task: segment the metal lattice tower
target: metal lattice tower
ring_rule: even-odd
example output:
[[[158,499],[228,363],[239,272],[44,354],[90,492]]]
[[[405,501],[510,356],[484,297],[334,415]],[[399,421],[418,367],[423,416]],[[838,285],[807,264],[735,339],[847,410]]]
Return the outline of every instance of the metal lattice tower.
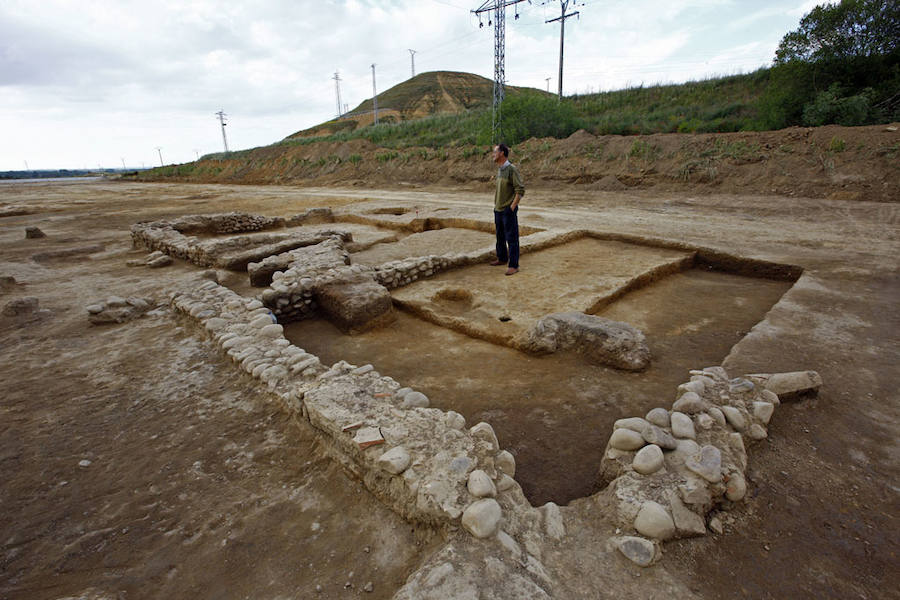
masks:
[[[488,25],[494,25],[494,71],[492,115],[492,143],[499,143],[502,131],[501,126],[501,107],[504,96],[505,74],[505,10],[507,6],[516,5],[526,0],[486,0],[481,6],[473,11],[480,19],[482,14],[488,13],[489,17]],[[479,26],[483,26],[481,20]]]
[[[223,139],[224,150],[226,154],[229,152],[225,130],[225,126],[227,125],[226,121],[227,115],[221,110],[214,114],[218,117],[220,122],[222,135]]]

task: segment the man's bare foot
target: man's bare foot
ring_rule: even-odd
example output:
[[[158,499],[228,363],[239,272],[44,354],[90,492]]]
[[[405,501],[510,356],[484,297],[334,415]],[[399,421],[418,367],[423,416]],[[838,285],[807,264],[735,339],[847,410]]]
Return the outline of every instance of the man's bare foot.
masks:
[[[506,271],[505,275],[510,276],[515,274],[520,270],[517,268],[510,268]]]
[[[498,260],[495,260],[490,263],[491,266],[497,266],[507,264],[504,262],[502,262]]]

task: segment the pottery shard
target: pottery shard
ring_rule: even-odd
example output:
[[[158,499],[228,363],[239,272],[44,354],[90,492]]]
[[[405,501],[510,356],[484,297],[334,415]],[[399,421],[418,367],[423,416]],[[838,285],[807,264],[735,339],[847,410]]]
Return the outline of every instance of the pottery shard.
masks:
[[[554,352],[564,350],[572,350],[586,356],[594,361],[625,370],[638,371],[646,369],[650,361],[650,352],[643,333],[629,324],[615,321],[579,312],[550,314],[540,319],[529,333],[525,344],[527,349],[536,352]]]
[[[654,559],[656,550],[653,542],[636,536],[624,536],[616,540],[616,546],[621,553],[630,560],[639,566],[646,567],[650,565]]]
[[[467,488],[470,494],[479,498],[496,496],[497,491],[495,485],[489,476],[482,469],[476,469],[469,474],[467,484]]]
[[[629,429],[616,429],[610,438],[609,445],[620,450],[637,450],[645,445],[645,441],[641,434]]]
[[[687,458],[685,465],[689,470],[695,473],[711,483],[716,483],[722,480],[721,465],[721,452],[715,446],[705,445],[700,450],[698,454]]]
[[[649,444],[654,444],[664,449],[673,450],[677,447],[677,443],[674,437],[668,433],[664,431],[659,427],[655,425],[648,425],[641,433],[644,440]]]
[[[676,531],[673,519],[665,507],[658,503],[653,501],[646,501],[642,505],[634,522],[635,529],[640,533],[654,539],[663,540],[669,539],[674,535]]]
[[[401,446],[399,446],[385,452],[377,461],[380,468],[394,475],[398,475],[407,469],[411,461],[410,455],[407,449]]]
[[[466,508],[462,516],[461,523],[466,530],[475,537],[480,539],[489,537],[497,531],[502,515],[502,511],[498,502],[491,498],[476,501]]]

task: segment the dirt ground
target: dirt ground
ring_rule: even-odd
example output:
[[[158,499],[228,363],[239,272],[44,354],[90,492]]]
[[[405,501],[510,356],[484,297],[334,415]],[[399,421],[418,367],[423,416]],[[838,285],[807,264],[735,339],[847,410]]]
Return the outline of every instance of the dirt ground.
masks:
[[[132,249],[128,228],[135,221],[233,209],[284,217],[314,206],[400,206],[480,219],[490,208],[486,195],[442,189],[358,189],[98,182],[0,185],[0,275],[16,279],[3,284],[0,304],[33,295],[49,313],[36,318],[0,317],[0,371],[5,384],[0,407],[0,598],[300,598],[389,597],[441,542],[433,532],[411,526],[385,508],[321,453],[314,431],[280,413],[165,304],[164,289],[201,269],[179,261],[165,269],[128,268],[125,260],[146,255]],[[429,394],[436,404],[494,424],[504,446],[515,453],[524,487],[533,505],[551,499],[582,513],[612,420],[670,403],[687,369],[722,363],[732,374],[815,369],[826,382],[819,395],[784,404],[775,414],[767,440],[751,448],[748,499],[725,515],[725,534],[669,543],[659,566],[702,598],[895,598],[897,590],[900,502],[898,430],[900,214],[897,204],[856,200],[594,190],[577,186],[530,190],[519,220],[536,227],[585,228],[677,241],[805,268],[796,285],[691,270],[629,295],[600,314],[646,328],[656,360],[650,377],[618,374],[564,357],[531,357],[402,315],[393,327],[354,338],[338,336],[326,322],[311,321],[288,326],[287,337],[328,362],[373,363],[380,371]],[[623,564],[622,589],[595,589],[585,528],[553,566],[564,583],[560,598],[624,597],[633,581],[636,597],[650,597],[633,566]],[[84,306],[111,295],[151,297],[161,307],[128,325],[90,326]],[[39,226],[49,237],[25,240],[25,226]],[[499,387],[497,372],[513,384]]]

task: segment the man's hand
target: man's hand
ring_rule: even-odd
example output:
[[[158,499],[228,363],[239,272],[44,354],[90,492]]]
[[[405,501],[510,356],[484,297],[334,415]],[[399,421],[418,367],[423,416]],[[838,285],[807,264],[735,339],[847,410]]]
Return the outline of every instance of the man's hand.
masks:
[[[519,205],[520,199],[519,195],[517,194],[514,199],[510,206],[511,210],[515,211]]]

